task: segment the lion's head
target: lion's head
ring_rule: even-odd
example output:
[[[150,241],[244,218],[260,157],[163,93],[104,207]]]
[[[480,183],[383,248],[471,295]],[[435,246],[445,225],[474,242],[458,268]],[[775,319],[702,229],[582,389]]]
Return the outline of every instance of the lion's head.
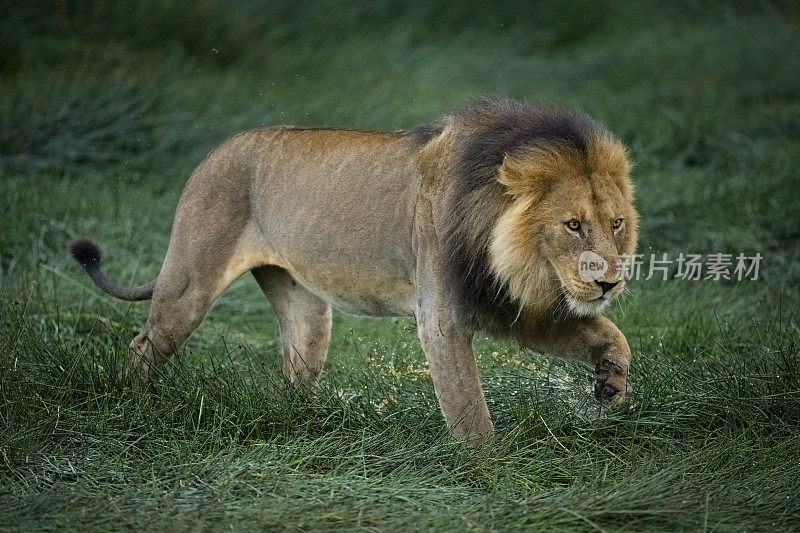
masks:
[[[454,154],[447,202],[450,215],[444,242],[449,253],[448,274],[454,291],[475,323],[487,329],[505,329],[523,313],[533,316],[548,316],[557,311],[583,315],[599,314],[625,289],[619,266],[620,256],[633,254],[637,238],[637,214],[633,205],[633,190],[624,146],[601,125],[585,115],[570,111],[482,97],[434,123],[419,127],[417,135]]]
[[[633,206],[629,167],[623,145],[605,132],[589,131],[584,133],[582,146],[572,146],[566,143],[553,143],[548,146],[534,146],[506,156],[498,171],[498,181],[505,186],[511,200],[494,227],[489,255],[492,268],[499,279],[507,285],[512,298],[524,306],[540,305],[543,300],[560,296],[572,312],[581,315],[598,314],[624,290],[621,262],[623,256],[632,254],[636,246],[637,214]],[[548,267],[555,276],[557,287],[544,287],[539,279]],[[556,293],[543,293],[544,288]]]

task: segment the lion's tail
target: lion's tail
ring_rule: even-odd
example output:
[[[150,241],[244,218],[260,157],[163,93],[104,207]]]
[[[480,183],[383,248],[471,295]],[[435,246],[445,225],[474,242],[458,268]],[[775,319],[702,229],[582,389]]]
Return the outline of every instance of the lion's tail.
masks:
[[[100,269],[101,253],[99,248],[94,242],[84,239],[71,241],[69,248],[71,254],[84,268],[94,283],[105,292],[117,298],[128,301],[136,301],[147,300],[152,298],[155,281],[136,287],[122,287],[106,277]]]

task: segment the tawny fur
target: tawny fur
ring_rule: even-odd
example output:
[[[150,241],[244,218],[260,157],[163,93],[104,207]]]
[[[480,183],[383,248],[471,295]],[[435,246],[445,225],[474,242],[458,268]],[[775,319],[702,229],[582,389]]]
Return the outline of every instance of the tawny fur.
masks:
[[[313,388],[320,377],[330,340],[332,306],[351,313],[377,316],[414,314],[441,408],[452,434],[477,437],[493,430],[470,344],[476,330],[518,340],[522,346],[584,360],[597,368],[596,395],[604,402],[618,403],[626,395],[630,351],[624,336],[601,312],[623,289],[624,281],[607,292],[593,281],[585,282],[578,277],[577,261],[581,251],[593,250],[610,264],[606,282],[615,274],[618,255],[635,250],[637,221],[624,146],[599,124],[578,113],[494,99],[480,99],[413,131],[392,133],[277,127],[243,133],[224,142],[191,175],[178,206],[166,258],[152,290],[153,301],[147,322],[130,346],[131,358],[146,380],[151,378],[194,330],[216,297],[239,275],[251,269],[273,308],[281,328],[285,376],[299,386]],[[132,296],[106,279],[99,270],[99,252],[84,243],[72,248],[94,279],[107,293]],[[570,230],[565,223],[574,218],[581,221],[581,232]],[[611,228],[615,219],[625,220],[619,228]]]

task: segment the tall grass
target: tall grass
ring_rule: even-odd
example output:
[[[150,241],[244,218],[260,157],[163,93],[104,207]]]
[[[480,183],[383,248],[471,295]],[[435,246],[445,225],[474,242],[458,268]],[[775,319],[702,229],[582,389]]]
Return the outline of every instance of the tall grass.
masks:
[[[367,529],[762,530],[795,528],[800,514],[800,339],[796,311],[800,302],[800,234],[796,223],[800,202],[800,31],[796,4],[775,2],[656,3],[556,2],[518,6],[385,2],[364,4],[143,1],[105,3],[69,2],[3,5],[0,20],[0,503],[0,529],[112,528]],[[181,185],[206,152],[230,134],[267,123],[407,128],[459,104],[468,95],[489,92],[578,107],[602,119],[628,143],[634,160],[643,252],[762,253],[764,260],[759,281],[733,282],[640,281],[610,313],[632,343],[634,398],[624,411],[601,410],[590,394],[590,369],[478,335],[474,344],[498,437],[484,450],[469,450],[447,438],[412,319],[373,320],[338,315],[322,389],[313,399],[296,394],[280,378],[278,333],[268,306],[253,280],[244,276],[224,295],[154,389],[143,387],[124,361],[127,344],[147,314],[147,305],[122,303],[97,293],[63,249],[70,238],[88,234],[103,245],[108,273],[128,284],[151,278],[159,271]]]

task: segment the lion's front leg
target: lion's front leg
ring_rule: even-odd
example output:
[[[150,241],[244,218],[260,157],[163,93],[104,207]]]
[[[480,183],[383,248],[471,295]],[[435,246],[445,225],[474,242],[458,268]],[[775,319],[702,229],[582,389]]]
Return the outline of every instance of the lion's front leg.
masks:
[[[443,269],[446,259],[442,257],[434,220],[435,205],[426,195],[418,203],[416,212],[417,232],[417,266],[415,277],[417,295],[416,318],[419,337],[429,365],[434,388],[449,430],[454,437],[467,437],[472,445],[478,445],[494,430],[479,378],[477,365],[472,349],[473,331],[461,326],[456,315],[458,308],[446,286]]]
[[[467,437],[475,443],[479,443],[484,435],[492,433],[493,427],[479,378],[477,366],[471,346],[472,334],[451,323],[446,314],[433,309],[418,309],[417,314],[418,334],[429,365],[434,388],[449,430],[454,437]]]
[[[595,368],[596,378],[594,386],[595,395],[600,402],[607,405],[619,405],[632,390],[628,380],[628,373],[631,357],[631,351],[624,335],[611,320],[602,316],[569,318],[543,334],[533,336],[520,343],[538,351],[546,352],[587,362]]]

